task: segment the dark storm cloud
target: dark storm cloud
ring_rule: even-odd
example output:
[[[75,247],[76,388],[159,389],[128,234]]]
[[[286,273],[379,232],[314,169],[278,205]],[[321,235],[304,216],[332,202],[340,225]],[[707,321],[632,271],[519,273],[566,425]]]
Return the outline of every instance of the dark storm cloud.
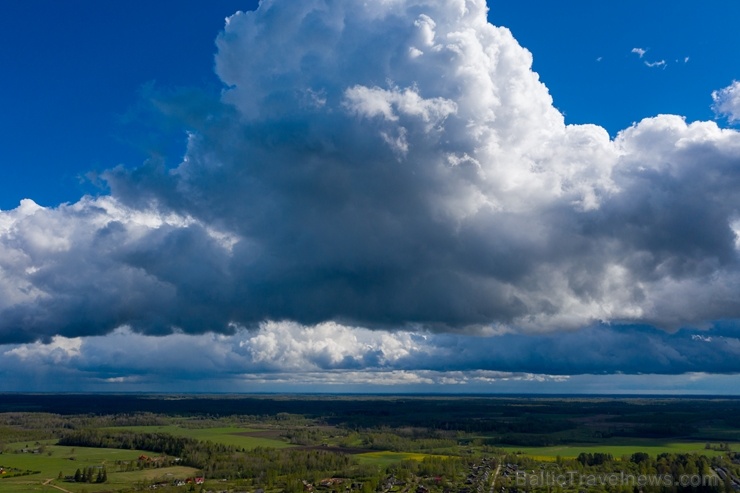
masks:
[[[737,327],[718,329],[710,336],[703,332],[685,330],[671,333],[644,326],[604,327],[589,328],[574,332],[540,335],[508,334],[491,338],[470,338],[451,335],[438,335],[434,341],[435,350],[431,351],[425,364],[419,361],[409,361],[408,368],[432,368],[445,371],[462,371],[475,369],[508,372],[523,372],[552,375],[600,374],[609,373],[636,374],[680,374],[698,372],[721,373],[740,373],[740,332]],[[405,368],[404,361],[399,361],[398,366]]]

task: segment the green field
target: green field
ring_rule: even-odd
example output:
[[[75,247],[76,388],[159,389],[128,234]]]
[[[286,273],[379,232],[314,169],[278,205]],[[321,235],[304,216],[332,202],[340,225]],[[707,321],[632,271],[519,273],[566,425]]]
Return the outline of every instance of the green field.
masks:
[[[104,428],[108,430],[127,430],[144,433],[167,433],[176,436],[188,437],[198,440],[210,441],[225,445],[229,445],[250,450],[258,447],[273,448],[282,448],[291,447],[292,445],[278,438],[273,438],[257,436],[250,436],[247,434],[254,433],[264,432],[268,430],[232,427],[198,428],[185,428],[174,425],[168,425],[164,426],[136,426],[114,427]]]
[[[354,456],[361,463],[377,465],[385,467],[391,464],[406,460],[412,460],[421,461],[426,457],[445,457],[443,456],[419,453],[381,451],[358,454]]]
[[[48,485],[43,485],[47,480],[61,488],[76,493],[85,491],[90,493],[128,486],[137,481],[154,477],[164,477],[169,473],[174,478],[184,478],[195,474],[196,469],[181,467],[173,467],[130,472],[117,472],[116,461],[134,461],[142,454],[152,454],[144,451],[47,445],[43,453],[38,454],[26,453],[4,453],[0,455],[0,463],[3,467],[40,472],[31,475],[0,478],[0,490],[4,493],[49,492],[57,492],[61,490]],[[82,469],[88,467],[106,466],[109,481],[103,484],[69,483],[57,480],[59,472],[64,476],[73,475],[78,468]],[[7,450],[13,450],[24,448],[26,443],[7,445]]]
[[[673,441],[669,442],[647,439],[635,439],[628,442],[630,443],[578,444],[562,445],[546,447],[525,447],[504,445],[499,447],[511,453],[521,453],[538,460],[553,460],[559,456],[563,458],[575,458],[581,453],[607,453],[618,459],[624,456],[629,456],[637,452],[643,452],[655,457],[662,453],[696,453],[711,457],[721,455],[726,452],[705,449],[706,442]],[[740,443],[730,443],[731,449],[736,450],[740,449]]]

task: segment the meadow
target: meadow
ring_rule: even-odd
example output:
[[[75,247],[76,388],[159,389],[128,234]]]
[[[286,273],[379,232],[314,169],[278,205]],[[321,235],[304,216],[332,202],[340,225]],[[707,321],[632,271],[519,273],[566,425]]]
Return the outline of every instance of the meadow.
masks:
[[[654,456],[665,453],[682,454],[697,454],[712,457],[720,456],[727,453],[724,451],[705,448],[706,442],[686,441],[667,441],[660,439],[632,439],[628,441],[621,440],[599,444],[590,443],[561,445],[542,447],[524,447],[508,445],[503,445],[499,447],[509,453],[526,455],[536,460],[553,461],[560,457],[564,459],[574,459],[581,453],[603,453],[612,455],[616,459],[628,458],[633,454],[641,452]],[[740,443],[729,442],[730,450],[740,450]]]
[[[136,461],[140,455],[152,455],[149,451],[80,447],[71,447],[43,444],[43,453],[14,453],[13,451],[28,448],[32,450],[36,448],[34,443],[19,442],[5,445],[6,452],[0,455],[0,466],[24,471],[29,470],[34,472],[28,475],[7,477],[0,480],[0,490],[4,493],[17,493],[38,491],[43,492],[59,492],[61,488],[75,493],[105,491],[127,487],[142,481],[146,481],[154,477],[163,477],[184,478],[197,474],[197,469],[178,466],[174,467],[126,472],[118,472],[117,461]],[[77,469],[83,469],[89,467],[97,468],[106,467],[108,480],[105,484],[74,483],[58,480],[58,476],[73,476]]]
[[[273,430],[237,427],[233,426],[227,427],[186,428],[175,425],[162,425],[160,426],[132,426],[106,427],[105,430],[126,430],[145,433],[166,433],[176,436],[187,437],[236,447],[247,450],[252,450],[258,447],[273,448],[285,448],[293,446],[286,441],[279,438],[279,431]]]
[[[359,462],[365,464],[378,465],[376,466],[386,467],[392,464],[408,460],[421,461],[427,457],[446,457],[444,456],[420,453],[381,451],[369,452],[355,455]]]

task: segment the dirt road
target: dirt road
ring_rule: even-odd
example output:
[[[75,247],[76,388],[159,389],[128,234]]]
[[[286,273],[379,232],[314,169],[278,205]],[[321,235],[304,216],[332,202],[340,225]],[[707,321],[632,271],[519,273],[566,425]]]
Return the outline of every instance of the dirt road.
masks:
[[[66,493],[74,493],[69,490],[63,488],[54,484],[51,484],[51,481],[53,481],[53,478],[51,478],[46,480],[43,484],[45,486],[49,486],[59,490]]]

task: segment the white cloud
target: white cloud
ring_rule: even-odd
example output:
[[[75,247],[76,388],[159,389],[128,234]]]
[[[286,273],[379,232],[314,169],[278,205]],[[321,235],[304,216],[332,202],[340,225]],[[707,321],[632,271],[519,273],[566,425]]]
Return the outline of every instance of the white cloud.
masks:
[[[45,209],[26,199],[17,209],[0,213],[0,291],[7,295],[0,298],[0,310],[3,314],[0,333],[7,342],[41,339],[48,340],[55,335],[75,336],[105,333],[128,321],[131,316],[143,321],[142,313],[158,314],[144,322],[143,329],[163,333],[179,326],[175,308],[178,291],[189,285],[195,290],[199,283],[204,283],[228,262],[234,242],[234,235],[228,232],[222,233],[213,226],[201,222],[188,215],[148,208],[127,207],[114,198],[105,196],[98,198],[85,197],[74,204]],[[228,320],[220,326],[212,325],[214,330],[225,330]],[[191,300],[196,306],[205,300]],[[205,322],[204,328],[213,323],[213,319]],[[194,258],[200,252],[205,258]],[[193,251],[195,245],[201,252]]]
[[[659,374],[736,373],[740,370],[740,333],[736,328],[709,332],[683,331],[671,334],[653,329],[604,326],[570,333],[533,336],[509,333],[488,337],[459,334],[437,334],[426,331],[394,331],[372,330],[330,323],[305,326],[290,322],[269,322],[252,331],[238,327],[232,335],[176,333],[164,336],[146,336],[121,327],[109,335],[69,339],[57,336],[49,344],[33,343],[5,346],[0,352],[0,374],[5,375],[6,388],[28,389],[29,383],[39,385],[38,390],[50,391],[73,388],[103,390],[184,390],[243,391],[267,386],[298,390],[366,390],[374,388],[425,390],[433,386],[462,387],[476,391],[523,390],[538,384],[553,391],[568,391],[575,375],[602,374]]]
[[[653,61],[644,60],[643,62],[647,67],[654,68],[660,68],[660,67],[664,68],[667,66],[667,62],[665,60]],[[648,50],[646,49],[636,47],[631,50],[631,53],[637,54],[640,59],[643,59]],[[688,61],[688,57],[685,60],[686,63]]]
[[[414,334],[404,331],[394,333],[342,326],[333,322],[329,322],[309,327],[289,322],[278,323],[269,322],[262,325],[257,333],[251,334],[239,343],[240,349],[250,355],[251,360],[272,369],[314,370],[341,367],[381,367],[392,363],[417,351]]]
[[[655,67],[659,67],[665,68],[667,64],[665,60],[660,60],[658,61],[650,62],[646,61],[644,62],[646,66],[653,68]]]
[[[81,355],[82,338],[68,338],[60,336],[54,336],[49,343],[44,344],[39,342],[17,346],[5,352],[5,356],[14,356],[23,361],[42,359],[54,364],[58,364],[62,362],[67,362],[72,359]]]
[[[740,81],[733,81],[732,84],[720,90],[712,92],[712,98],[714,102],[713,109],[718,117],[723,116],[727,118],[730,123],[740,121]]]
[[[129,328],[122,328],[105,337],[65,338],[56,335],[50,344],[34,343],[16,345],[4,351],[0,372],[14,367],[16,376],[59,372],[71,375],[88,385],[104,385],[98,388],[115,388],[121,385],[142,385],[153,376],[160,385],[167,385],[167,380],[199,382],[230,375],[229,384],[263,384],[318,385],[344,387],[351,385],[369,385],[385,387],[401,387],[411,385],[463,385],[469,383],[490,384],[507,381],[563,381],[563,377],[517,372],[478,370],[441,371],[437,369],[403,368],[404,362],[431,358],[434,348],[432,340],[422,333],[374,331],[328,323],[311,326],[303,326],[290,322],[263,324],[256,333],[240,329],[232,336],[174,334],[156,337],[132,333]]]

